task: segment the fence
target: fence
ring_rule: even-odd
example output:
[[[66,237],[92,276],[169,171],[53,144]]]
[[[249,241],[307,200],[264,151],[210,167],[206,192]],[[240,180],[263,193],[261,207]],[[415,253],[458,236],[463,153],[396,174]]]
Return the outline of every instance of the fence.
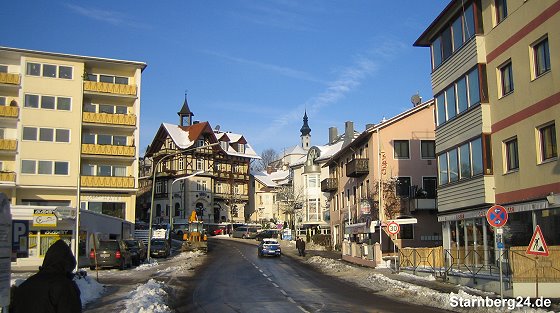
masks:
[[[407,269],[415,272],[419,270],[433,273],[437,276],[444,277],[451,274],[460,274],[474,276],[480,275],[497,276],[499,272],[498,251],[492,250],[476,249],[469,247],[446,249],[441,246],[432,248],[402,248],[399,252],[399,269]],[[560,282],[560,246],[549,247],[550,256],[546,257],[538,257],[525,254],[527,247],[512,247],[502,250],[502,271],[506,280],[513,282],[535,282],[538,278],[538,282]]]

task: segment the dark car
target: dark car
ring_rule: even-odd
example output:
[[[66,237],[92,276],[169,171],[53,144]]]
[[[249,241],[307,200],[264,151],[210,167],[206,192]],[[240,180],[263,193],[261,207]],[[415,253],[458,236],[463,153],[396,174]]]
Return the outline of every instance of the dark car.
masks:
[[[125,245],[126,243],[127,248],[131,255],[132,261],[134,265],[138,265],[146,260],[147,256],[147,249],[143,242],[141,240],[133,239],[127,239],[129,240],[125,240]]]
[[[151,243],[150,252],[150,256],[155,257],[169,257],[170,255],[170,246],[168,241],[164,239],[153,239]]]
[[[256,241],[260,241],[264,238],[274,238],[274,239],[278,238],[279,231],[275,229],[268,229],[262,231],[255,236]]]
[[[263,238],[261,242],[259,244],[257,248],[258,255],[259,257],[268,256],[276,256],[280,257],[281,255],[281,248],[279,243],[278,243],[277,239],[267,238]]]
[[[89,256],[90,260],[90,269],[101,268],[118,268],[122,270],[132,266],[132,260],[130,252],[127,250],[126,245],[123,240],[101,240],[96,247],[96,249],[91,249]]]

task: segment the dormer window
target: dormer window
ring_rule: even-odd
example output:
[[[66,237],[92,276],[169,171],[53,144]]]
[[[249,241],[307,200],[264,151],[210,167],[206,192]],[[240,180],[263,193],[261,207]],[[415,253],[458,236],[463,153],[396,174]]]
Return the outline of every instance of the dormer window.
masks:
[[[227,141],[221,141],[220,144],[221,148],[226,151],[228,150],[229,144]]]
[[[238,152],[241,153],[245,153],[245,144],[238,143]]]
[[[196,145],[197,147],[201,147],[205,145],[205,143],[204,139],[199,139],[198,141],[197,139]]]

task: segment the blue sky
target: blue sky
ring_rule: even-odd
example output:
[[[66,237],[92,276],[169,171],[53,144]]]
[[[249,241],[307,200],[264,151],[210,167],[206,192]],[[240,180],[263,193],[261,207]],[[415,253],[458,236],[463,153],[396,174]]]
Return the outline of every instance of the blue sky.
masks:
[[[220,125],[221,130],[242,133],[259,154],[264,149],[272,148],[279,152],[300,142],[300,131],[304,109],[308,112],[312,144],[325,144],[328,138],[328,128],[334,126],[342,133],[345,121],[353,121],[356,130],[363,131],[366,124],[379,122],[383,117],[391,117],[411,107],[410,97],[418,91],[424,100],[431,99],[429,49],[411,46],[447,4],[450,0],[413,0],[391,1],[361,0],[257,0],[81,1],[38,0],[34,1],[9,1],[2,4],[3,25],[0,29],[0,45],[20,48],[145,62],[148,66],[143,74],[141,101],[140,148],[144,151],[162,122],[178,123],[178,112],[188,89],[188,101],[195,120],[209,121],[212,126]]]

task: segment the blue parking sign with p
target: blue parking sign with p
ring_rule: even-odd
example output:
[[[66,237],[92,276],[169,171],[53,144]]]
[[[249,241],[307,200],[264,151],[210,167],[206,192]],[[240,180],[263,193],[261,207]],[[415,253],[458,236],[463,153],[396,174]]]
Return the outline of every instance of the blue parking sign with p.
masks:
[[[24,254],[27,255],[28,249],[29,222],[30,221],[24,220],[12,220],[12,251],[20,255]]]

